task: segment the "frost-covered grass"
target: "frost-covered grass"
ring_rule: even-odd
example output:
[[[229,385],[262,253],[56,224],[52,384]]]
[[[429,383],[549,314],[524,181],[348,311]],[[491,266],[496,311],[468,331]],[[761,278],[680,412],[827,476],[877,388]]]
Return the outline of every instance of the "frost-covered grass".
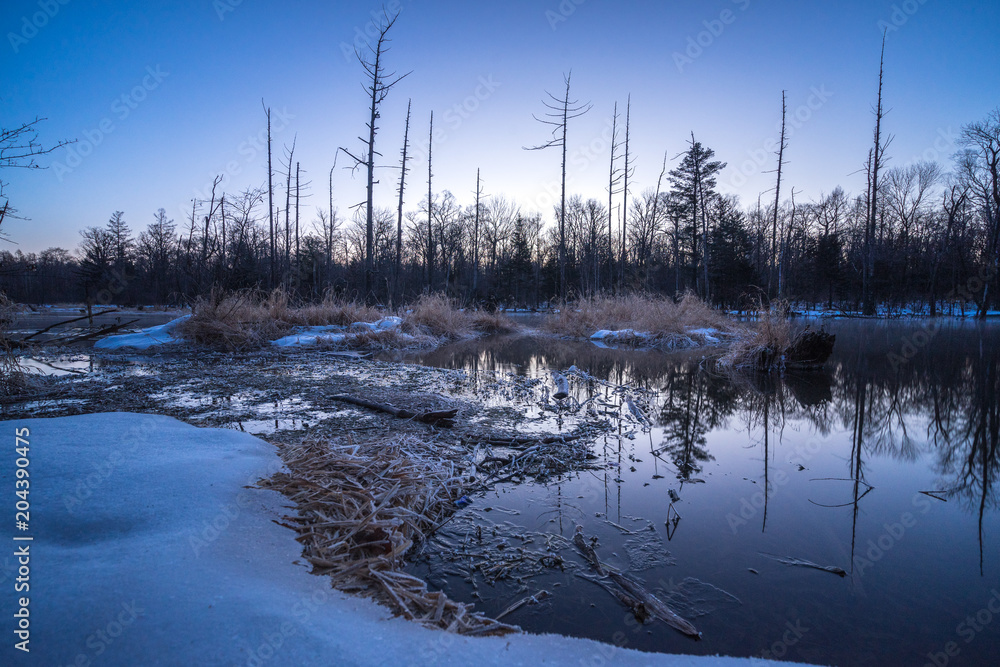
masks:
[[[436,340],[455,340],[487,333],[514,331],[519,328],[507,315],[464,310],[453,300],[441,295],[425,295],[409,308],[401,311],[394,326],[365,330],[364,324],[383,323],[393,319],[386,310],[353,301],[348,301],[327,293],[322,302],[296,304],[285,291],[259,292],[225,292],[218,290],[196,302],[191,318],[178,327],[178,334],[190,342],[218,349],[233,350],[258,349],[272,342],[297,337],[301,339],[295,346],[306,344],[308,336],[317,335],[309,344],[369,349],[384,349],[431,344]],[[343,333],[310,330],[318,327],[343,327]]]
[[[557,314],[546,321],[544,327],[552,333],[579,338],[591,338],[598,332],[618,333],[613,342],[657,346],[696,334],[719,332],[730,335],[739,329],[737,324],[696,297],[688,293],[679,303],[664,297],[644,295],[630,295],[617,297],[601,296],[581,299],[564,305]]]
[[[788,317],[788,302],[779,301],[772,303],[770,307],[758,306],[757,315],[758,322],[756,328],[739,337],[720,360],[721,366],[739,370],[770,370],[780,362],[780,357],[791,345],[794,339],[793,325]]]
[[[6,396],[21,393],[27,387],[27,378],[21,366],[13,344],[8,335],[12,327],[18,310],[15,304],[4,293],[0,292],[0,396]]]

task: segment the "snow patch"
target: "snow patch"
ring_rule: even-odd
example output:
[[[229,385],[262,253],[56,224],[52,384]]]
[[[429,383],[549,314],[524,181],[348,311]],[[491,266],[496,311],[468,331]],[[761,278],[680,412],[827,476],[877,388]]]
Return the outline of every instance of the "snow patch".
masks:
[[[715,344],[720,342],[720,339],[715,334],[719,333],[717,329],[713,328],[699,328],[697,329],[687,329],[686,331],[688,335],[700,336],[707,343]]]
[[[322,326],[304,327],[296,329],[294,333],[271,342],[272,346],[285,348],[308,347],[320,344],[338,344],[343,343],[349,334],[345,331],[345,327],[333,325]],[[395,316],[389,316],[374,322],[355,322],[350,325],[349,330],[354,333],[371,332],[379,332],[399,329],[403,322],[402,318]]]
[[[598,661],[627,666],[724,667],[794,664],[767,660],[643,653],[593,641],[550,635],[525,634],[490,638],[461,637],[426,628],[392,615],[376,603],[334,591],[325,577],[309,574],[294,532],[277,524],[290,512],[288,500],[276,492],[253,487],[255,481],[282,468],[274,447],[248,434],[226,429],[199,428],[159,415],[114,413],[16,421],[30,432],[32,481],[51,492],[32,494],[32,577],[30,650],[37,664],[90,664],[100,655],[100,664],[453,665],[580,665]],[[0,485],[13,489],[16,469],[14,456],[0,457]],[[0,664],[15,664],[14,641],[5,641],[0,651]],[[0,595],[0,615],[13,615],[14,595]],[[12,501],[1,510],[7,526],[15,524]]]
[[[128,348],[142,350],[157,346],[175,344],[181,341],[181,337],[175,336],[174,332],[177,326],[191,317],[190,315],[185,315],[164,324],[147,328],[135,333],[111,336],[106,337],[95,342],[94,347],[98,349],[104,349],[111,350]]]
[[[596,332],[590,336],[590,340],[598,340],[610,343],[626,340],[631,340],[640,339],[647,340],[652,338],[652,334],[645,332],[638,332],[632,329],[625,329],[621,330],[601,330]]]

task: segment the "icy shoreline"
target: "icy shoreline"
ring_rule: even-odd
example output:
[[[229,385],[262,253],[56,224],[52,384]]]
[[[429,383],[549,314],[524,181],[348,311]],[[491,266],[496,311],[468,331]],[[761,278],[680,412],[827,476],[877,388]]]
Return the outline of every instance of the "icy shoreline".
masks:
[[[200,429],[164,416],[114,413],[7,422],[8,426],[30,429],[32,500],[31,654],[39,664],[210,664],[466,665],[471,663],[505,665],[532,664],[713,665],[784,664],[764,660],[647,654],[593,641],[549,635],[519,635],[501,638],[470,638],[429,630],[387,614],[385,609],[368,600],[349,597],[330,589],[326,579],[308,574],[292,531],[273,522],[292,511],[276,492],[246,487],[282,466],[272,446],[252,436],[226,429]],[[0,464],[0,482],[13,489],[15,459],[5,456]],[[15,602],[12,594],[0,598],[2,616],[10,620]],[[8,640],[3,647],[4,664],[12,664],[18,652]],[[7,504],[8,524],[13,525],[13,504]],[[9,580],[12,570],[4,566],[1,577]]]

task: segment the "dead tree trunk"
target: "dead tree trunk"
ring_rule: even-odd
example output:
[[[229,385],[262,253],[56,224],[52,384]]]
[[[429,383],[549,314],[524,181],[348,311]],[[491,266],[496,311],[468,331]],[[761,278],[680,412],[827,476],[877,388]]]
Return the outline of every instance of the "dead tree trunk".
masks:
[[[786,147],[786,92],[782,90],[782,120],[780,140],[778,151],[778,160],[774,208],[772,222],[772,237],[771,242],[772,256],[768,279],[768,298],[773,296],[772,282],[775,276],[775,268],[779,252],[777,244],[777,229],[780,205],[780,193],[784,151]]]
[[[623,196],[622,207],[621,238],[621,245],[619,259],[621,272],[619,284],[624,291],[626,286],[627,276],[627,236],[626,232],[628,212],[628,183],[631,169],[630,156],[630,94],[627,100],[625,139],[624,147],[625,151],[624,156],[625,163],[623,173],[623,185],[622,192]]]
[[[608,246],[609,268],[608,274],[609,288],[614,292],[616,276],[615,269],[615,246],[613,238],[613,196],[619,192],[615,187],[621,179],[621,173],[616,168],[618,143],[617,122],[618,115],[617,108],[617,102],[615,102],[612,123],[611,156],[609,174],[609,186],[608,191],[609,195],[608,216]]]
[[[405,181],[407,170],[408,136],[410,123],[412,99],[408,103],[402,151],[401,171],[398,195],[397,227],[393,276],[393,297],[397,299],[401,298],[399,282],[401,271],[401,257],[402,235],[403,212]]]
[[[269,224],[269,250],[270,287],[273,287],[275,283],[275,262],[276,250],[275,227],[273,201],[273,181],[271,133],[270,108],[265,107],[265,112],[267,120],[267,139],[268,161],[268,200],[269,212],[268,216]],[[263,99],[262,106],[264,106]]]
[[[428,193],[427,206],[428,210],[427,227],[426,269],[427,279],[427,290],[429,294],[433,288],[434,252],[432,224],[432,211],[433,207],[432,184],[432,155],[433,133],[433,111],[431,111],[428,147]]]
[[[882,97],[883,89],[885,37],[884,31],[881,51],[878,93],[876,112],[876,123],[874,135],[874,146],[871,167],[870,205],[868,213],[865,255],[865,277],[863,293],[863,314],[870,316],[875,314],[875,299],[873,286],[875,245],[874,240],[878,209],[879,172],[884,160],[884,153],[892,139],[883,142],[881,136],[881,124],[884,114]]]
[[[561,196],[559,214],[559,284],[560,297],[564,302],[567,296],[566,273],[566,253],[565,230],[567,141],[568,121],[581,116],[591,109],[591,105],[587,103],[581,105],[576,101],[569,100],[571,73],[565,76],[565,95],[560,99],[547,92],[553,102],[543,101],[543,105],[550,111],[545,113],[545,118],[534,117],[537,121],[553,127],[553,139],[542,145],[524,148],[528,150],[540,150],[552,147],[560,147],[562,151],[561,174]]]
[[[391,16],[383,9],[383,20],[378,28],[378,35],[374,45],[369,45],[369,53],[364,57],[356,50],[356,57],[363,67],[368,82],[366,86],[370,101],[367,139],[358,138],[365,146],[365,152],[362,158],[348,153],[355,161],[355,166],[365,166],[367,174],[366,229],[364,268],[364,291],[366,300],[371,302],[374,279],[374,222],[373,197],[375,160],[376,156],[382,156],[376,150],[377,119],[379,118],[379,108],[391,89],[409,73],[397,77],[395,73],[386,73],[382,58],[388,49],[387,45],[389,41],[387,34],[399,16],[398,12]]]
[[[482,192],[480,176],[480,169],[477,167],[477,177],[473,241],[473,268],[472,291],[474,299],[478,294],[479,247],[480,211]]]
[[[290,219],[291,201],[291,172],[292,162],[297,138],[297,134],[293,139],[293,144],[287,156],[288,162],[286,170],[286,196],[285,219],[285,241],[283,273],[287,274],[290,269],[291,227]],[[283,279],[287,278],[287,275]]]

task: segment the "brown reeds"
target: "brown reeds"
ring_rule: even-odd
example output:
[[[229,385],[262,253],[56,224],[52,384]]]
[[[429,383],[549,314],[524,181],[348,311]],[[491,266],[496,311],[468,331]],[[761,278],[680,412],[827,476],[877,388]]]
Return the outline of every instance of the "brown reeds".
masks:
[[[360,321],[375,321],[384,315],[376,308],[341,299],[328,292],[321,303],[295,305],[286,291],[278,289],[268,292],[254,290],[233,292],[215,289],[208,296],[199,298],[195,303],[191,318],[181,324],[178,330],[181,336],[195,343],[215,348],[238,351],[258,348],[289,333],[296,326],[348,325]]]
[[[11,339],[9,333],[16,318],[17,310],[16,306],[4,293],[0,292],[0,396],[13,396],[23,393],[27,387],[27,378],[19,362],[14,343]]]
[[[441,457],[432,444],[409,435],[393,440],[362,445],[306,441],[286,447],[282,454],[290,472],[280,472],[259,484],[280,491],[298,505],[299,516],[290,518],[304,547],[303,555],[314,567],[314,573],[331,576],[333,587],[346,591],[364,591],[391,606],[398,614],[423,625],[471,635],[502,635],[520,630],[473,611],[472,605],[450,600],[445,593],[428,591],[425,582],[401,571],[407,551],[452,515],[456,502],[473,479],[457,467],[455,462]]]
[[[788,304],[784,301],[771,302],[770,306],[765,306],[759,300],[756,311],[758,322],[756,328],[737,339],[719,361],[721,367],[739,370],[758,370],[767,371],[779,368],[783,363],[782,356],[792,343],[794,337],[791,323],[788,317]]]
[[[178,327],[180,335],[192,342],[214,348],[238,351],[260,348],[270,342],[288,334],[296,327],[333,325],[346,327],[357,322],[374,322],[392,313],[379,308],[341,299],[328,292],[321,303],[313,304],[295,304],[286,291],[276,290],[271,292],[251,291],[230,292],[214,289],[208,296],[200,298],[195,302],[192,316]],[[424,346],[437,340],[455,340],[476,335],[516,331],[519,327],[504,314],[462,310],[452,299],[441,294],[423,295],[414,305],[403,313],[403,331],[417,339],[400,336],[398,332],[353,332],[334,347],[359,349],[394,349],[410,346]]]
[[[736,326],[731,320],[714,310],[702,300],[688,292],[679,303],[664,297],[636,294],[616,297],[604,296],[588,297],[563,305],[557,315],[547,320],[545,326],[550,332],[573,337],[588,337],[600,330],[630,330],[650,335],[646,337],[634,336],[630,343],[654,345],[687,336],[690,329],[712,328],[724,333],[734,332]]]

